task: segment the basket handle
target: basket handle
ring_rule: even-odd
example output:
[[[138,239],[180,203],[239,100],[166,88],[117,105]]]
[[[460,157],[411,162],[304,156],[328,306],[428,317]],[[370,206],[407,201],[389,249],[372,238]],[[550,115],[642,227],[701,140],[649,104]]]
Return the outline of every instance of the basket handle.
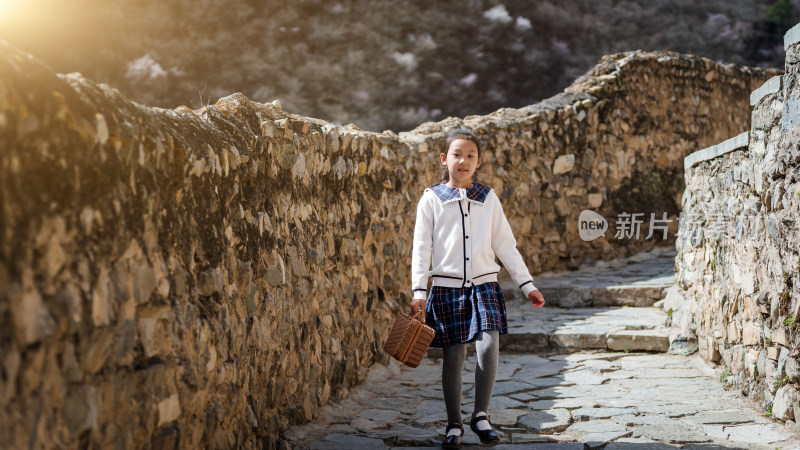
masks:
[[[423,310],[420,308],[415,314],[411,316],[414,319],[416,319],[420,321],[421,322],[423,322],[422,318],[421,318]]]

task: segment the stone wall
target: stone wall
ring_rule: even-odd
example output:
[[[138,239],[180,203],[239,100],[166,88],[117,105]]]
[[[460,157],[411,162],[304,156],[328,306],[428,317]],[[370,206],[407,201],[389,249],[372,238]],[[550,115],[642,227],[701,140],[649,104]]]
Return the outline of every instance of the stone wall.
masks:
[[[424,135],[427,142],[441,143],[441,130],[448,126],[464,125],[477,130],[490,150],[476,178],[495,188],[499,194],[520,243],[524,256],[534,271],[572,269],[585,262],[629,256],[674,241],[646,240],[649,222],[643,225],[641,239],[615,239],[614,233],[619,213],[666,214],[672,220],[670,237],[675,234],[683,189],[683,158],[695,149],[741,133],[749,127],[749,116],[735,110],[747,106],[749,92],[778,71],[719,65],[709,60],[680,54],[635,52],[607,56],[591,71],[579,79],[563,93],[538,104],[516,110],[502,109],[487,116],[450,119],[434,124],[423,124],[405,138],[413,144]],[[579,238],[578,217],[586,208],[597,212],[610,222],[606,237],[587,242]]]
[[[373,133],[290,114],[273,105],[256,104],[237,93],[201,110],[150,108],[130,102],[113,89],[76,75],[57,75],[25,53],[0,43],[0,442],[9,447],[91,447],[224,448],[280,445],[280,433],[291,423],[307,420],[332,396],[346,396],[348,387],[362,380],[369,365],[386,359],[381,349],[396,311],[407,308],[410,248],[416,200],[442,173],[436,161],[447,125],[471,126],[485,143],[484,164],[477,179],[497,189],[531,271],[555,270],[650,249],[657,241],[600,239],[587,243],[578,239],[577,216],[586,207],[605,214],[658,207],[677,214],[683,157],[693,148],[729,137],[747,128],[746,95],[772,72],[720,65],[694,56],[639,52],[610,56],[563,94],[531,107],[423,125],[409,133]]]
[[[800,374],[798,355],[798,321],[800,314],[800,259],[798,219],[800,212],[800,91],[797,62],[800,55],[800,29],[799,25],[786,34],[786,74],[771,79],[751,95],[752,123],[750,131],[716,146],[695,153],[686,158],[686,187],[676,262],[679,284],[669,296],[664,308],[673,309],[673,320],[687,331],[697,334],[701,354],[705,359],[723,364],[729,382],[773,410],[771,415],[782,420],[790,420],[800,415],[797,391]]]

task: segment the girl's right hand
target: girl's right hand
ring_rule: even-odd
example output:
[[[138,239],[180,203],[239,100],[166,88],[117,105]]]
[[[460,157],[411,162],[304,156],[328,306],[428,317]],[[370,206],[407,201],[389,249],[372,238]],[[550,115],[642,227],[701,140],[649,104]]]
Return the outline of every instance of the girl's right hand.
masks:
[[[409,314],[411,315],[415,315],[419,310],[425,310],[426,303],[426,299],[415,299],[411,301],[411,306]]]
[[[545,300],[543,296],[539,290],[533,290],[528,294],[528,298],[532,301],[532,307],[536,308],[541,307],[545,304]]]

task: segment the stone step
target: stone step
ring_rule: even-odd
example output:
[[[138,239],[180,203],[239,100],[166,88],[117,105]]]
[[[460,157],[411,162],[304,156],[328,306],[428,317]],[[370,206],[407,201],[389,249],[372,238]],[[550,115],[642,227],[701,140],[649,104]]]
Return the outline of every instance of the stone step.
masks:
[[[516,302],[507,305],[509,320],[509,333],[500,341],[506,351],[529,352],[551,351],[562,352],[571,352],[583,350],[638,351],[648,351],[665,352],[669,350],[670,329],[664,325],[668,315],[660,308],[650,307],[629,307],[575,308],[568,310],[560,308],[532,308],[528,302]]]
[[[674,284],[674,261],[676,253],[674,247],[662,247],[624,259],[613,261],[601,261],[593,265],[569,272],[545,273],[535,277],[535,284],[545,297],[548,305],[568,308],[598,306],[625,306],[648,307],[665,297],[667,289]],[[510,282],[502,282],[504,292],[518,296],[522,293]]]
[[[508,328],[509,333],[500,337],[500,347],[502,352],[525,353],[570,353],[588,350],[609,351],[632,351],[667,352],[670,348],[670,334],[675,335],[677,330],[664,326],[668,315],[659,307],[614,307],[565,309],[554,307],[532,308],[529,301],[513,300],[507,303]],[[429,357],[441,357],[441,349],[431,349],[427,352]],[[474,352],[472,346],[468,346],[468,352]]]
[[[575,271],[543,274],[535,277],[535,283],[545,296],[546,306],[542,308],[532,308],[529,300],[523,297],[517,285],[501,282],[506,298],[509,333],[500,338],[501,351],[521,353],[534,352],[570,353],[587,350],[667,352],[670,348],[670,334],[677,334],[674,330],[665,326],[667,315],[664,310],[653,305],[666,296],[666,292],[674,283],[674,260],[676,253],[674,247],[662,247],[627,258],[614,261],[602,261]],[[441,357],[441,349],[429,349],[428,357]],[[474,352],[473,346],[468,346],[468,352]]]

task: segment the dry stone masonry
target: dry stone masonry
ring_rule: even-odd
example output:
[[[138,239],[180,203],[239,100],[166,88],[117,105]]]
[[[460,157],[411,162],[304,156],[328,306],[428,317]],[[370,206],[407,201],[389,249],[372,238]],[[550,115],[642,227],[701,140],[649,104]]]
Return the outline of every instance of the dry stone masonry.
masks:
[[[798,218],[800,207],[800,85],[798,62],[800,55],[800,27],[796,26],[785,36],[786,74],[770,79],[751,94],[752,122],[750,131],[686,157],[686,188],[683,199],[683,214],[677,246],[678,285],[668,295],[665,308],[674,310],[672,320],[690,333],[696,333],[704,359],[723,364],[730,383],[764,404],[773,417],[784,421],[800,419],[800,400],[797,389],[800,373],[798,322],[800,318],[800,260]]]
[[[636,52],[609,56],[564,93],[532,107],[425,124],[408,133],[375,133],[290,114],[275,105],[258,104],[237,93],[199,110],[150,108],[129,101],[115,90],[75,74],[58,75],[27,54],[0,42],[0,444],[9,448],[193,448],[276,447],[280,433],[292,424],[310,420],[330,398],[347,396],[348,388],[364,379],[368,366],[386,359],[381,350],[394,314],[408,305],[408,268],[415,204],[424,187],[437,181],[441,170],[436,161],[448,125],[471,126],[485,143],[484,164],[477,179],[497,189],[531,272],[557,270],[652,249],[658,241],[603,239],[585,243],[578,237],[577,218],[582,209],[592,209],[610,218],[620,211],[679,213],[683,158],[693,149],[726,139],[748,128],[747,94],[776,72],[722,65],[690,55]]]

